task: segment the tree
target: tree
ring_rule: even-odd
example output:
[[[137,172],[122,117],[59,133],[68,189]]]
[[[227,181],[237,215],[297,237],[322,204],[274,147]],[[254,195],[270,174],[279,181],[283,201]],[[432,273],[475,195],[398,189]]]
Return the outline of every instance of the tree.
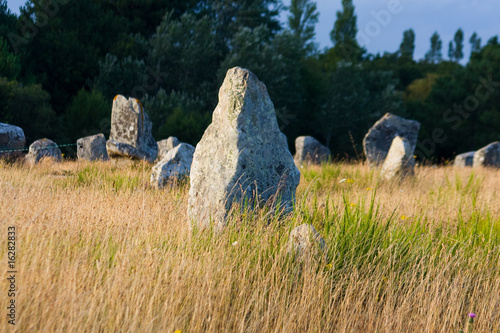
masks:
[[[315,47],[311,42],[315,36],[315,25],[318,21],[319,14],[317,11],[317,6],[314,1],[306,0],[292,0],[289,8],[290,14],[288,17],[288,25],[293,34],[303,45],[304,51],[309,52]]]
[[[435,64],[437,64],[442,61],[442,41],[438,33],[436,32],[435,31],[430,40],[431,41],[431,45],[430,49],[425,55],[425,60],[430,63]]]
[[[400,45],[399,52],[400,56],[409,59],[413,59],[414,52],[415,48],[415,33],[413,29],[410,29],[405,31],[404,30],[402,43]]]
[[[481,48],[481,37],[480,39],[475,31],[470,38],[469,41],[471,45],[471,54],[480,52]]]
[[[330,55],[329,56],[332,68],[335,68],[339,62],[357,62],[361,60],[366,51],[358,44],[356,37],[358,31],[357,26],[357,18],[355,14],[355,9],[352,0],[342,0],[342,11],[337,11],[336,15],[337,18],[334,24],[334,27],[330,34],[330,37],[335,47],[329,51]]]
[[[19,75],[21,68],[20,61],[20,57],[10,52],[9,48],[6,41],[0,37],[0,77],[4,77],[8,79],[17,79]]]
[[[462,30],[458,29],[454,37],[454,41],[450,41],[448,55],[451,61],[460,62],[463,58],[464,57],[463,52],[463,43],[464,35]]]

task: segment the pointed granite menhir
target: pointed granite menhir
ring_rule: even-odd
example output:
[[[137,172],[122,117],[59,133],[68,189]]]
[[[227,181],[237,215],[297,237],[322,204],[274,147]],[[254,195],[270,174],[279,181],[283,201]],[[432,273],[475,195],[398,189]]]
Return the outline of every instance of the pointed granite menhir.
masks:
[[[227,224],[227,216],[234,203],[242,204],[247,203],[249,207],[269,205],[273,210],[279,200],[281,209],[291,210],[295,199],[295,192],[300,180],[300,174],[294,163],[293,158],[279,130],[275,110],[265,85],[251,72],[238,66],[229,70],[219,93],[219,103],[214,112],[212,122],[206,130],[194,153],[191,171],[188,213],[190,227],[197,226],[201,228],[209,227],[212,223],[217,230]]]

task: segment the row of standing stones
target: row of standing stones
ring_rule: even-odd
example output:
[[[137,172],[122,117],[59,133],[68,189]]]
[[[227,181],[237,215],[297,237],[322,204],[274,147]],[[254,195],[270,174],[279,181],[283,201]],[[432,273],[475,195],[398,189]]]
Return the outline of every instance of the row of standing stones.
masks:
[[[241,207],[267,207],[280,213],[291,212],[295,199],[295,192],[300,180],[299,166],[325,163],[331,159],[331,151],[312,136],[299,136],[295,142],[296,153],[294,157],[290,153],[286,136],[279,129],[274,107],[264,84],[251,72],[238,66],[228,71],[219,93],[219,102],[213,114],[212,121],[196,148],[173,137],[156,142],[152,134],[152,123],[139,100],[118,95],[113,102],[110,137],[107,141],[102,133],[77,140],[77,158],[92,161],[123,157],[158,163],[152,168],[151,185],[162,188],[172,180],[190,176],[190,186],[188,204],[189,227],[202,229],[212,227],[219,231],[226,225],[230,214],[237,204]],[[415,166],[414,153],[416,147],[420,123],[387,113],[367,133],[362,143],[369,167],[381,169],[381,177],[385,179],[402,178],[413,175]],[[289,250],[303,254],[314,249],[324,250],[326,244],[313,226],[305,224],[293,229],[290,235]],[[496,142],[478,151],[457,156],[455,165],[499,166],[500,156],[500,144]],[[18,127],[0,123],[0,157],[14,157],[25,144],[24,132]],[[62,159],[61,152],[56,143],[45,138],[32,143],[25,160],[34,165],[46,156],[58,161]]]

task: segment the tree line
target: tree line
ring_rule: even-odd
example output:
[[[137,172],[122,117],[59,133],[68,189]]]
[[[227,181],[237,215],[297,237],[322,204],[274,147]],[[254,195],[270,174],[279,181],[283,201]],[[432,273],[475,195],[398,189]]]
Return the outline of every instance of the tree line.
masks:
[[[117,94],[139,98],[152,118],[156,140],[176,135],[181,141],[196,144],[211,120],[211,115],[217,103],[217,93],[228,68],[239,66],[251,69],[266,85],[275,106],[280,126],[292,145],[294,137],[311,134],[330,147],[335,157],[344,158],[361,157],[363,136],[376,120],[388,112],[420,121],[422,125],[417,150],[419,157],[438,161],[451,158],[458,153],[477,149],[500,138],[500,46],[496,35],[484,44],[475,32],[469,39],[472,49],[469,61],[463,66],[465,35],[460,28],[448,45],[448,60],[443,57],[443,43],[437,31],[430,39],[430,47],[423,60],[414,59],[416,33],[411,29],[404,31],[399,49],[381,54],[371,54],[359,44],[356,11],[352,0],[343,0],[330,35],[333,46],[321,50],[315,42],[315,28],[319,15],[315,1],[309,0],[293,0],[287,8],[279,0],[80,0],[28,0],[17,16],[9,10],[5,0],[0,0],[0,96],[3,102],[0,108],[0,121],[23,127],[29,143],[44,136],[62,143],[75,142],[79,137],[99,133],[109,134],[112,99]],[[282,14],[287,16],[286,24],[279,21]]]

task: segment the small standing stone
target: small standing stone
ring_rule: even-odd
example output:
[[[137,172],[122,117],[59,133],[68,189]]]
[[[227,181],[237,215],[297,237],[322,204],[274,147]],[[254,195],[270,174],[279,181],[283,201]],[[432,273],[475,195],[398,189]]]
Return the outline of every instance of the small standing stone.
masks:
[[[109,157],[126,157],[134,159],[141,159],[153,163],[158,154],[158,146],[152,134],[152,123],[139,100],[132,98],[127,99],[123,96],[119,95],[114,98],[112,112],[110,137],[106,144]]]
[[[398,116],[387,113],[378,121],[374,125],[365,136],[363,143],[364,152],[370,167],[374,167],[378,166],[384,162],[394,139],[397,136],[403,137],[407,139],[410,145],[412,151],[415,151],[420,125],[419,121],[409,120]]]
[[[165,187],[169,180],[181,178],[185,176],[189,176],[195,148],[191,145],[186,143],[181,143],[167,153],[163,159],[153,167],[151,178],[152,185],[159,188]]]
[[[188,209],[189,222],[191,227],[195,225],[201,228],[209,227],[212,221],[217,230],[226,225],[228,213],[235,203],[242,205],[246,202],[249,207],[267,205],[275,210],[278,199],[280,203],[280,210],[291,211],[295,198],[295,192],[300,180],[300,173],[294,164],[292,155],[284,141],[279,128],[274,107],[264,84],[251,72],[238,66],[229,70],[219,93],[219,102],[213,114],[212,122],[206,130],[195,151],[191,170]]]
[[[168,152],[169,151],[173,149],[181,143],[176,137],[171,136],[167,139],[162,140],[157,142],[158,148],[158,155],[157,160],[161,160],[165,157]]]
[[[454,166],[459,167],[471,167],[473,166],[474,156],[476,152],[474,151],[470,152],[469,152],[457,155],[455,158],[454,162]]]
[[[26,161],[30,164],[34,164],[38,163],[41,159],[48,158],[58,162],[62,161],[62,154],[60,149],[55,142],[45,138],[34,142],[30,145],[28,154],[26,156]]]
[[[480,149],[475,153],[473,163],[473,167],[489,167],[500,168],[500,142],[494,142]]]
[[[331,152],[329,148],[323,145],[317,140],[311,136],[300,136],[295,141],[296,153],[294,157],[295,164],[298,166],[302,165],[303,163],[320,165],[319,164],[327,161],[331,156]]]
[[[77,140],[77,155],[78,159],[93,161],[100,160],[109,160],[106,148],[106,140],[104,134],[96,134],[98,135],[88,136]]]
[[[398,136],[393,139],[391,147],[382,167],[381,175],[386,179],[391,179],[395,177],[403,178],[414,174],[414,170],[415,162],[413,154],[414,152],[410,143],[406,138],[402,138]]]
[[[21,152],[20,150],[23,149],[26,142],[26,139],[23,130],[19,127],[12,125],[0,123],[0,158],[10,158],[14,157],[19,156]]]
[[[302,257],[315,253],[315,251],[321,252],[325,250],[325,241],[311,224],[302,224],[292,230],[289,237],[288,246],[288,251],[290,254],[294,254],[298,257]]]

